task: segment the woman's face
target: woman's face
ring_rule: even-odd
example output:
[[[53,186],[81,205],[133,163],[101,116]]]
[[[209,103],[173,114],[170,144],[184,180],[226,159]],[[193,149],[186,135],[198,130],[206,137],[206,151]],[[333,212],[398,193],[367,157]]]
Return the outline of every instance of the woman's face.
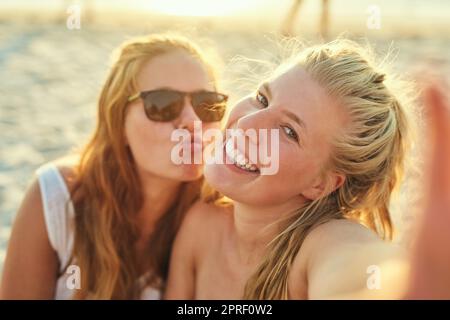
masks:
[[[173,121],[165,122],[152,121],[146,117],[142,99],[138,99],[128,106],[125,121],[125,136],[140,173],[149,174],[178,181],[192,181],[202,176],[202,164],[175,164],[171,158],[172,150],[178,142],[170,140],[172,133],[175,129],[184,128],[190,131],[192,137],[194,137],[194,121],[201,121],[194,111],[189,98],[185,96],[185,104],[179,117]],[[183,51],[179,50],[164,54],[151,59],[143,65],[137,79],[139,91],[146,91],[158,89],[171,89],[186,92],[201,90],[215,91],[214,85],[204,66],[200,62]],[[219,122],[202,123],[202,130],[221,127]],[[196,140],[187,147],[194,149],[198,152],[201,141]]]
[[[237,202],[255,205],[271,205],[284,204],[290,201],[298,202],[300,198],[314,199],[318,197],[325,187],[325,182],[329,181],[333,189],[343,183],[344,177],[336,173],[329,172],[326,176],[327,180],[323,179],[322,170],[330,156],[332,139],[337,135],[343,126],[346,118],[342,109],[300,66],[295,66],[271,81],[261,85],[255,94],[240,101],[232,110],[226,128],[249,129],[279,129],[279,164],[278,171],[272,175],[263,175],[262,165],[257,163],[260,172],[251,172],[241,169],[233,164],[207,164],[205,168],[205,176],[211,186]],[[254,143],[259,144],[259,140],[247,139],[246,143],[250,144]]]

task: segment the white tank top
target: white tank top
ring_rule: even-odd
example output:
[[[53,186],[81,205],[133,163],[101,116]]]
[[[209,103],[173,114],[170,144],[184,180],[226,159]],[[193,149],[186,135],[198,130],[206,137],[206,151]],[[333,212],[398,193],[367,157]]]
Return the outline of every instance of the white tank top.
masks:
[[[70,299],[77,289],[72,289],[67,284],[68,277],[71,275],[64,272],[63,268],[65,268],[69,262],[73,248],[74,238],[74,232],[75,214],[69,191],[65,182],[57,167],[52,163],[48,163],[39,168],[36,172],[40,186],[45,222],[50,244],[56,252],[59,260],[60,270],[61,275],[57,280],[55,294],[55,299],[61,300],[64,299]],[[158,300],[161,296],[161,292],[157,289],[147,286],[141,290],[141,299],[150,300]],[[145,275],[139,279],[138,285],[145,282]]]

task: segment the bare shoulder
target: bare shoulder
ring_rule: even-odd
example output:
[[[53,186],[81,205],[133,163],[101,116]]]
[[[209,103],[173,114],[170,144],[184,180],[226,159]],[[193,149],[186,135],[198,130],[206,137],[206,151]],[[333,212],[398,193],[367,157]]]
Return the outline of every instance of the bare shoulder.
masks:
[[[359,255],[370,254],[370,260],[379,261],[395,258],[402,257],[405,253],[404,249],[397,245],[383,240],[373,231],[359,223],[348,219],[335,219],[322,224],[316,227],[309,232],[294,260],[293,265],[293,270],[300,270],[304,273],[311,269],[314,264],[332,259],[337,255],[343,256],[353,259]]]
[[[363,253],[365,249],[378,254],[380,258],[387,258],[393,256],[401,255],[403,251],[401,247],[390,242],[385,241],[377,234],[373,231],[359,223],[348,219],[342,219],[340,220],[332,220],[316,227],[309,233],[305,239],[302,253],[307,256],[316,256],[344,250],[348,252]]]
[[[78,157],[75,155],[71,155],[61,158],[58,159],[53,162],[56,166],[57,168],[64,180],[70,191],[74,184],[76,176],[76,170],[75,170],[78,163]]]
[[[169,274],[165,295],[165,299],[194,299],[196,288],[195,280],[196,276],[196,270],[211,250],[217,248],[215,243],[220,237],[220,231],[224,226],[229,212],[226,208],[206,203],[202,201],[198,201],[190,207],[185,216],[180,228],[175,238],[170,261]]]
[[[35,178],[29,186],[27,191],[15,218],[10,237],[4,265],[0,294],[2,298],[18,299],[23,298],[29,299],[44,298],[49,298],[53,297],[57,271],[58,262],[56,254],[50,244],[44,217],[39,181]]]
[[[200,200],[193,204],[186,214],[179,231],[177,235],[177,242],[181,244],[185,249],[190,251],[194,257],[200,258],[207,254],[210,248],[215,247],[216,241],[220,241],[221,235],[231,216],[231,212],[229,208],[217,206],[213,204],[209,204]]]
[[[20,207],[16,215],[16,219],[21,219],[24,215],[28,219],[43,221],[43,208],[39,183],[37,178],[35,177],[30,184],[26,192]],[[30,214],[34,212],[36,214]]]
[[[335,219],[322,224],[314,228],[307,236],[305,240],[305,246],[324,245],[328,245],[357,244],[377,243],[380,244],[384,241],[373,231],[359,223],[348,219]]]
[[[195,295],[195,271],[200,263],[207,255],[210,250],[216,248],[215,242],[220,238],[220,231],[229,214],[228,209],[214,205],[198,201],[188,210],[175,239],[171,255],[170,269],[169,273],[168,282],[165,294],[165,299],[194,299]]]
[[[299,284],[307,283],[307,287],[303,286],[303,295],[313,299],[337,296],[350,292],[355,292],[365,288],[367,280],[367,274],[373,266],[387,270],[391,270],[393,265],[397,266],[405,257],[405,250],[398,245],[383,240],[376,233],[355,221],[341,219],[343,220],[333,220],[320,225],[311,230],[304,240],[303,244],[294,260],[293,267],[294,272],[290,275],[292,286],[298,291]],[[294,296],[296,291],[292,290]]]
[[[39,178],[35,176],[31,182],[26,192],[23,200],[22,205],[17,214],[18,219],[23,215],[31,215],[27,212],[33,212],[37,213],[26,219],[39,218],[43,215],[43,207],[39,182]],[[73,158],[60,158],[54,162],[58,170],[63,178],[65,182],[69,187],[73,184],[75,176],[75,162],[73,162]]]
[[[185,218],[182,224],[182,229],[189,229],[190,232],[196,232],[196,237],[209,237],[212,235],[216,234],[224,227],[231,217],[232,211],[232,207],[225,207],[207,203],[200,200],[193,204],[186,214]]]

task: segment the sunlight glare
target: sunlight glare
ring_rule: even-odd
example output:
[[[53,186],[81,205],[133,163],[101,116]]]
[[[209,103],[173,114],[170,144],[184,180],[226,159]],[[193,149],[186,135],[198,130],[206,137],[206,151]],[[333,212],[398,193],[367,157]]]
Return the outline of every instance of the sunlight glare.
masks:
[[[222,16],[234,14],[242,10],[248,9],[258,4],[258,0],[179,0],[167,0],[163,1],[158,1],[147,2],[146,6],[149,10],[164,14],[180,16]]]

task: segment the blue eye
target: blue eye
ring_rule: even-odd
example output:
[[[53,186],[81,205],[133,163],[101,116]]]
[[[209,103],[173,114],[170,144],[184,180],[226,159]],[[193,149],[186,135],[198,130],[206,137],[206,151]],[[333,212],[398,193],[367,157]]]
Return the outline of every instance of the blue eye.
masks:
[[[268,107],[268,100],[262,93],[258,91],[256,95],[256,99],[262,106],[267,107]]]
[[[296,132],[291,128],[287,126],[282,126],[283,131],[284,131],[289,138],[293,139],[298,142],[298,136]]]

